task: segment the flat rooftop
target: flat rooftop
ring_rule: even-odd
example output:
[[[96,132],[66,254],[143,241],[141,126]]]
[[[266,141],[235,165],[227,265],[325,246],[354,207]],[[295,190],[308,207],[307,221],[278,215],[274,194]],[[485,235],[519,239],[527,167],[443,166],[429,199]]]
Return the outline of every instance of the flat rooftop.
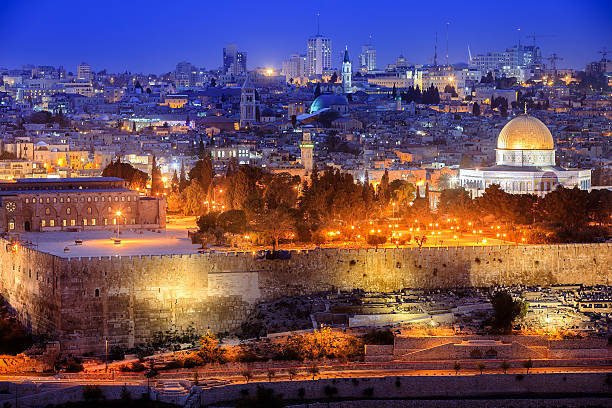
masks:
[[[21,234],[21,240],[31,242],[34,249],[64,258],[114,256],[135,256],[197,254],[200,246],[192,243],[185,228],[170,228],[159,233],[151,231],[133,231],[123,230],[120,235],[121,243],[116,245],[113,240],[117,235],[115,230],[91,230],[79,232],[58,231],[40,232],[30,232]],[[83,241],[79,246],[74,242],[79,239]],[[64,252],[67,247],[69,252]]]

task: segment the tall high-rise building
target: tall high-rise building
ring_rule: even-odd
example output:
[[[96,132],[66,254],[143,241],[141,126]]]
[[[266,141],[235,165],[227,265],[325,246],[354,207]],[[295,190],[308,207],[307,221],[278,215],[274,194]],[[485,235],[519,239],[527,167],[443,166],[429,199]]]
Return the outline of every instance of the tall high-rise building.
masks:
[[[352,86],[351,82],[352,76],[352,66],[349,57],[348,53],[348,49],[346,46],[343,60],[342,65],[342,70],[341,70],[343,89],[344,93],[352,93]]]
[[[192,73],[195,69],[195,68],[191,63],[184,61],[177,63],[174,74],[175,81],[175,85],[181,87],[188,87],[193,84],[191,83]]]
[[[239,52],[236,44],[228,44],[223,49],[223,72],[227,74],[239,75],[243,74],[247,72],[247,52]]]
[[[292,54],[288,61],[283,61],[281,74],[285,76],[288,83],[292,79],[300,78],[306,75],[306,55]]]
[[[367,73],[376,70],[376,50],[372,44],[372,37],[370,34],[370,39],[369,44],[362,45],[362,52],[359,56],[359,68],[362,73]]]
[[[92,74],[92,70],[91,66],[84,62],[83,62],[77,66],[77,80],[81,81],[85,81],[89,82],[93,79]]]
[[[308,39],[307,46],[307,51],[306,72],[308,76],[323,75],[324,71],[332,69],[332,39],[322,36],[318,31],[316,35]]]
[[[483,55],[470,56],[470,66],[479,70],[484,75],[490,72],[497,72],[508,77],[516,77],[521,80],[525,80],[526,71],[536,69],[542,67],[542,58],[539,46],[526,46],[518,44],[501,52],[489,52]]]

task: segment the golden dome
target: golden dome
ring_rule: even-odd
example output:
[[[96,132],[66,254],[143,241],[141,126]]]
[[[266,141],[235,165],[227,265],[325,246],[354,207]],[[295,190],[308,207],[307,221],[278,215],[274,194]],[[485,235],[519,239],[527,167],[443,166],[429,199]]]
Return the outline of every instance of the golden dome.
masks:
[[[520,115],[507,123],[500,132],[497,142],[497,149],[512,150],[554,150],[554,143],[552,135],[550,131],[544,123],[535,117],[527,115]]]

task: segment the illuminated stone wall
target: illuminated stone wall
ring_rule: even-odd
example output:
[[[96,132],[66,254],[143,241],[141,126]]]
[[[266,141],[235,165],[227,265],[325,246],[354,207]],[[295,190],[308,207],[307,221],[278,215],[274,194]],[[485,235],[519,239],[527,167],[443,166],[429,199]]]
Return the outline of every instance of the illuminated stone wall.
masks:
[[[113,344],[129,347],[147,342],[157,332],[195,330],[198,334],[207,330],[220,332],[236,328],[245,320],[255,304],[288,295],[303,295],[332,290],[362,289],[367,291],[386,292],[409,288],[450,288],[464,286],[582,284],[588,285],[609,284],[612,277],[612,245],[608,244],[438,248],[411,249],[349,250],[327,249],[294,253],[290,260],[259,260],[249,253],[79,258],[59,258],[22,247],[16,253],[0,248],[0,291],[18,312],[21,320],[35,333],[47,333],[60,339],[63,352],[101,351],[106,338]]]

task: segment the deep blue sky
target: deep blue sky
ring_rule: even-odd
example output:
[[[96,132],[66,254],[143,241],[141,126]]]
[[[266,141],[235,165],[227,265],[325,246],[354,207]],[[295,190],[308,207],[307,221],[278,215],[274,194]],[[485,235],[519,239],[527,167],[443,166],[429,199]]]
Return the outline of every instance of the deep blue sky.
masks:
[[[449,20],[449,62],[467,61],[467,44],[474,54],[492,50],[501,50],[518,42],[516,28],[520,27],[524,42],[533,42],[523,37],[528,34],[555,35],[538,41],[545,55],[555,52],[565,58],[558,66],[584,69],[585,63],[602,57],[596,52],[605,46],[612,52],[612,0],[549,0],[471,1],[467,0],[407,1],[369,0],[328,1],[156,0],[0,0],[0,67],[16,68],[27,63],[42,65],[62,65],[73,73],[78,62],[86,61],[96,70],[162,73],[173,70],[178,61],[185,60],[208,69],[220,66],[223,45],[236,42],[240,49],[248,52],[249,69],[259,66],[278,66],[290,53],[305,52],[306,38],[316,32],[316,11],[321,12],[321,32],[333,39],[334,65],[339,65],[341,51],[347,43],[352,60],[356,64],[361,44],[367,42],[369,32],[373,33],[380,68],[393,61],[401,53],[412,63],[431,63],[435,32],[438,31],[439,61],[443,62],[445,51],[445,22]]]

